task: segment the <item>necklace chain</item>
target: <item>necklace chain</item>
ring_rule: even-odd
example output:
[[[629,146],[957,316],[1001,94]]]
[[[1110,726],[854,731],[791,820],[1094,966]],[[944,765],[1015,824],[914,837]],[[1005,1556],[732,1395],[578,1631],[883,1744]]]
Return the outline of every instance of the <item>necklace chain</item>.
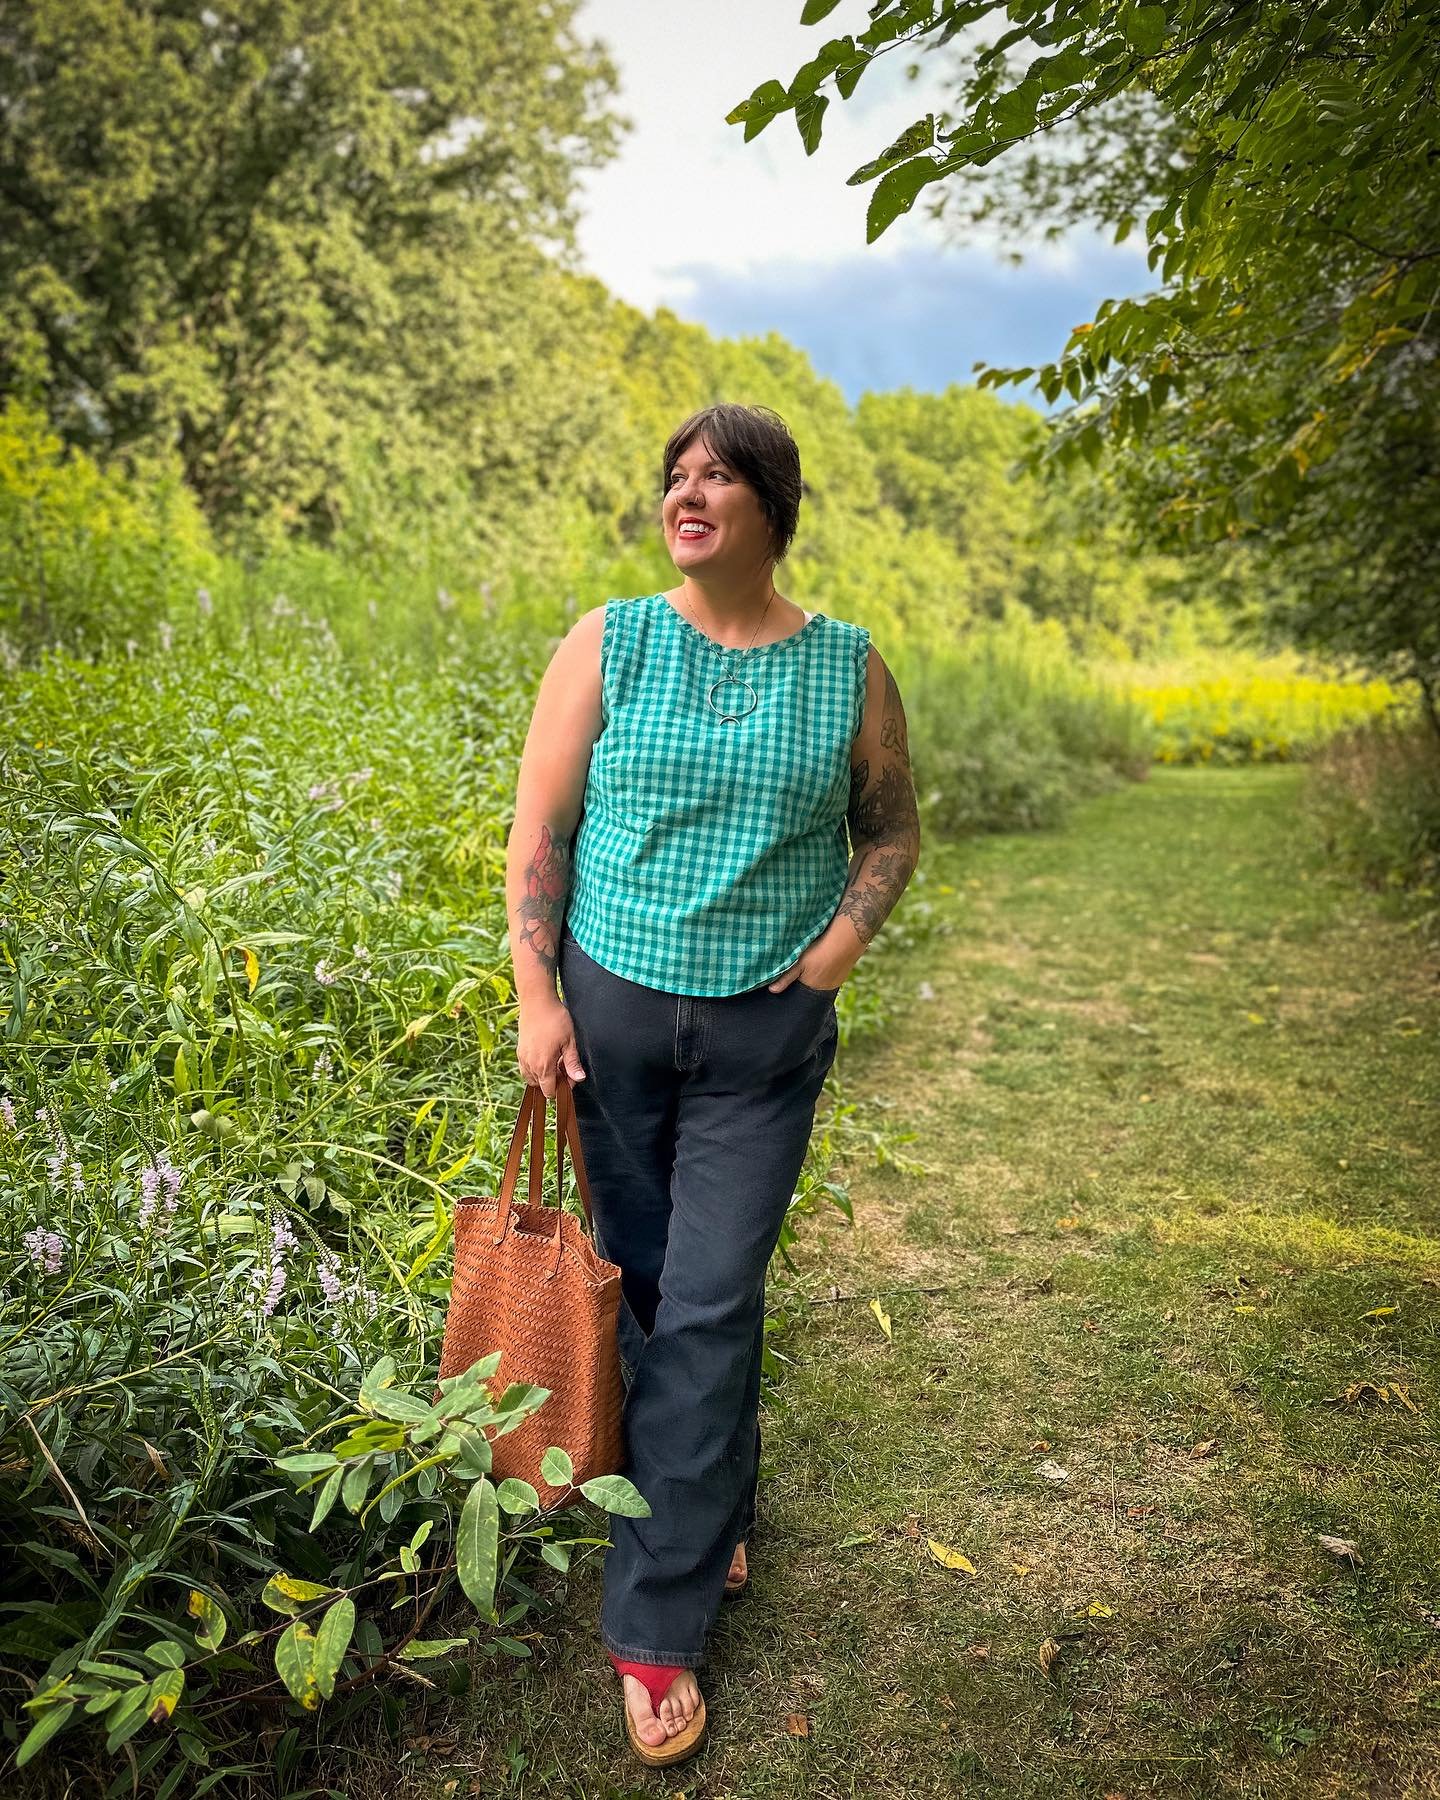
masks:
[[[685,601],[687,609],[695,620],[696,628],[711,647],[721,657],[724,673],[706,689],[707,704],[721,719],[722,723],[736,723],[753,712],[758,704],[758,695],[751,681],[735,672],[735,664],[726,659],[736,653],[739,647],[718,645],[704,630],[689,603]],[[716,691],[725,687],[729,682],[749,691],[750,704],[740,711],[732,711],[716,704]],[[776,594],[772,583],[772,589],[749,642],[738,654],[742,665],[756,644],[755,640]]]

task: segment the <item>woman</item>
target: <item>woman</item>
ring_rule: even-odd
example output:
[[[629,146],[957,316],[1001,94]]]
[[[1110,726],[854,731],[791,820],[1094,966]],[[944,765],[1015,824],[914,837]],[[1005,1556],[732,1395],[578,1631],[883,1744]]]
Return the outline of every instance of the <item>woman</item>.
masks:
[[[820,1091],[836,1050],[835,996],[915,871],[920,837],[900,693],[864,628],[806,611],[776,592],[772,574],[794,539],[801,493],[798,448],[770,409],[717,404],[684,421],[663,453],[662,526],[681,583],[666,592],[612,601],[581,616],[557,648],[541,683],[520,767],[506,872],[523,1078],[552,1096],[560,1066],[570,1080],[594,1207],[597,1248],[623,1270],[620,1334],[627,1471],[652,1508],[647,1519],[613,1519],[600,1635],[623,1681],[630,1743],[647,1764],[677,1762],[700,1745],[706,1714],[694,1673],[722,1597],[747,1581],[745,1541],[754,1523],[765,1274],[803,1163]]]

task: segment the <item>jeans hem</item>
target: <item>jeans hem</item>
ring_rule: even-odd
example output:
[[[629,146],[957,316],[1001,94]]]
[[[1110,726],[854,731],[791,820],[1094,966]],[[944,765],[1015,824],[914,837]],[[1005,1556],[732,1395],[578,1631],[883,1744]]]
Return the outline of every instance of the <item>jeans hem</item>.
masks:
[[[622,1646],[612,1641],[608,1635],[602,1632],[601,1641],[604,1648],[619,1659],[655,1666],[670,1666],[691,1669],[699,1667],[704,1659],[704,1652],[658,1652],[650,1649],[631,1646]]]

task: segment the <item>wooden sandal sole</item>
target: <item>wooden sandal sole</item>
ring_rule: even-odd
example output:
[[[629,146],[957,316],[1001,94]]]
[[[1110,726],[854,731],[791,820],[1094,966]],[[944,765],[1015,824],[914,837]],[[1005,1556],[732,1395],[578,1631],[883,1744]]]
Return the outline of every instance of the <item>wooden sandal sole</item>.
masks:
[[[705,1737],[707,1717],[703,1695],[689,1725],[675,1737],[658,1746],[647,1745],[638,1735],[627,1704],[625,1711],[625,1723],[631,1747],[640,1760],[652,1767],[670,1766],[686,1759],[698,1751]]]

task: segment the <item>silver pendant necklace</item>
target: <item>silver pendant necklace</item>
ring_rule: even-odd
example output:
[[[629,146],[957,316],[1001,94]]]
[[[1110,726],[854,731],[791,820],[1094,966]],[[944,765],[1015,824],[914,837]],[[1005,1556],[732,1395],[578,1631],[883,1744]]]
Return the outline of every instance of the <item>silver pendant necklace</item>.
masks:
[[[721,658],[724,673],[706,688],[706,702],[724,723],[735,723],[755,710],[758,703],[758,694],[749,680],[735,672],[735,665],[726,660],[727,653],[733,655],[735,647],[718,645],[695,619],[696,629]],[[741,665],[749,656],[776,592],[774,585],[749,642],[740,655]],[[727,695],[724,691],[729,683],[748,693],[748,704],[740,704],[745,696],[738,694]],[[716,704],[718,692],[724,704]],[[695,618],[687,600],[686,607]]]

